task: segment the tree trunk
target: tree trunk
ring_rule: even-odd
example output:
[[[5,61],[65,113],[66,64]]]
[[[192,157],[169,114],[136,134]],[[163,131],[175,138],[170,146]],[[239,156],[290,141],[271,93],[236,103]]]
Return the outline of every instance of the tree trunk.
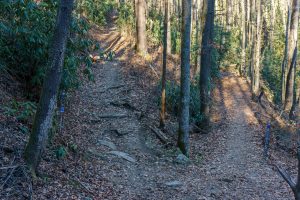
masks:
[[[276,17],[276,13],[275,0],[271,0],[270,4],[271,6],[270,24],[270,40],[269,44],[271,45],[268,45],[272,48],[274,38],[274,34],[275,22],[276,18],[274,17]]]
[[[241,55],[242,53],[241,60],[242,58],[240,69],[240,74],[241,76],[245,76],[246,66],[246,25],[245,21],[246,17],[245,6],[246,8],[245,0],[241,0],[240,2],[241,12],[241,25],[242,35],[241,48],[242,50]]]
[[[247,36],[246,43],[246,47],[248,47],[251,42],[251,38],[250,27],[251,26],[250,23],[250,18],[251,14],[250,16],[251,11],[250,0],[246,0],[246,25],[247,29],[246,27]]]
[[[191,24],[191,0],[182,0],[182,18],[183,16],[182,22],[181,55],[181,79],[180,102],[179,124],[178,137],[178,146],[184,155],[189,156],[189,114],[190,92],[190,46]]]
[[[146,28],[146,5],[145,0],[136,0],[136,28],[137,40],[136,47],[137,53],[143,55],[144,57],[147,53],[147,47]]]
[[[230,32],[232,24],[232,14],[233,16],[232,7],[232,0],[226,0],[226,9],[227,7],[226,12],[226,31],[229,32]]]
[[[260,71],[260,64],[261,44],[261,0],[256,0],[255,6],[256,10],[256,14],[257,15],[253,16],[255,20],[254,21],[256,22],[256,26],[253,26],[253,39],[252,44],[253,42],[252,51],[252,59],[251,64],[252,62],[251,69],[251,88],[253,96],[257,96],[259,95],[259,91]]]
[[[297,51],[298,29],[299,13],[299,0],[293,0],[292,5],[291,21],[289,29],[288,42],[288,48],[286,58],[286,63],[285,61],[286,66],[284,67],[288,73],[286,79],[286,89],[284,105],[284,110],[289,111],[291,110],[293,103],[295,76],[294,77]]]
[[[69,28],[72,16],[73,0],[61,0],[58,10],[58,14],[56,26],[54,32],[54,36],[51,51],[50,53],[48,69],[44,81],[41,95],[34,122],[32,131],[30,135],[29,141],[26,147],[25,152],[25,156],[26,162],[31,171],[35,174],[41,158],[43,152],[46,146],[48,137],[49,130],[52,125],[52,121],[55,109],[56,108],[57,96],[62,75],[65,51]]]
[[[284,107],[285,104],[286,86],[286,72],[288,56],[289,40],[290,28],[291,18],[291,14],[290,7],[288,7],[287,20],[286,25],[285,46],[284,56],[282,64],[281,79],[282,90],[281,93],[281,102]]]
[[[201,125],[204,128],[209,125],[209,115],[210,93],[210,83],[209,83],[212,64],[212,59],[211,57],[213,45],[213,40],[214,22],[214,18],[215,0],[208,0],[207,5],[207,10],[206,19],[202,40],[201,60],[200,79],[200,83],[199,81],[200,89],[200,101],[201,99],[200,108],[200,112],[203,116],[204,114],[204,119]]]
[[[163,128],[165,127],[165,123],[166,107],[166,73],[167,63],[168,45],[168,40],[169,22],[169,5],[168,1],[170,0],[165,0],[165,9],[164,28],[163,49],[163,60],[162,81],[161,100],[160,121],[160,127]]]
[[[165,8],[165,12],[168,12],[167,15],[164,16],[167,16],[167,30],[166,28],[167,32],[167,54],[171,54],[171,23],[170,19],[171,9],[170,9],[172,5],[169,1],[170,0],[168,0],[166,4],[164,5],[169,7],[168,8],[167,11]]]

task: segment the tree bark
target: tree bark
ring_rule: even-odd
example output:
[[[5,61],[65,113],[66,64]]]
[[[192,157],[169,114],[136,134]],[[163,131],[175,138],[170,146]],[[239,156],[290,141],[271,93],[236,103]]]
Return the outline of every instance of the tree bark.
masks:
[[[212,59],[211,57],[213,45],[214,23],[215,0],[208,0],[207,5],[207,10],[206,19],[202,40],[201,60],[200,79],[199,85],[200,87],[200,112],[204,117],[204,121],[199,125],[204,128],[208,126],[209,126],[209,115],[210,93],[210,76],[212,64]]]
[[[178,137],[178,146],[184,155],[189,156],[189,114],[190,92],[190,52],[191,18],[191,8],[192,4],[191,0],[182,0],[182,18],[183,16],[182,22],[181,55],[181,79],[180,102],[179,124]]]
[[[137,36],[136,47],[137,53],[143,55],[143,56],[147,54],[147,47],[146,28],[146,5],[145,0],[136,0],[136,32]]]
[[[27,164],[31,171],[35,174],[38,166],[41,159],[42,154],[46,146],[48,137],[49,131],[52,125],[52,122],[57,100],[57,95],[62,75],[63,65],[67,39],[72,15],[73,4],[73,0],[61,0],[58,10],[58,15],[56,24],[54,32],[52,47],[50,53],[48,68],[43,85],[42,91],[34,122],[32,131],[30,135],[29,141],[25,149],[25,159]]]

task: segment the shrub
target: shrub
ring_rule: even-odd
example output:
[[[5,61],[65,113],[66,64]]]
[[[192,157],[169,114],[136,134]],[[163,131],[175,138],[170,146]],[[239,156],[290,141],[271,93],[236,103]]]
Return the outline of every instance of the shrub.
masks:
[[[112,13],[114,6],[114,5],[113,1],[109,0],[83,0],[78,3],[77,10],[80,14],[81,16],[85,17],[90,21],[98,25],[105,25],[107,22],[108,17],[109,19],[109,14]]]
[[[176,117],[179,113],[180,92],[180,85],[173,81],[167,81],[166,86],[166,105],[167,111],[176,115]],[[196,80],[191,83],[190,90],[190,122],[194,123],[198,123],[202,120],[202,116],[200,112],[200,99],[198,81],[199,83],[198,78]],[[161,97],[159,97],[158,105],[160,105],[161,99]],[[159,88],[161,88],[161,84],[160,83]]]
[[[57,0],[46,0],[38,4],[31,0],[17,0],[13,1],[0,1],[0,61],[2,68],[15,77],[21,82],[24,83],[28,98],[35,100],[39,95],[40,90],[46,70],[50,45],[55,23],[57,7],[58,5]],[[78,86],[78,67],[84,63],[87,68],[91,67],[84,56],[79,56],[79,52],[86,52],[92,41],[85,39],[89,27],[86,21],[78,17],[74,16],[71,29],[71,36],[68,42],[63,75],[62,88],[69,89]]]
[[[123,3],[118,9],[118,15],[117,24],[119,28],[122,32],[125,32],[130,35],[134,35],[135,29],[135,19],[134,8],[132,4],[127,2],[125,3]]]

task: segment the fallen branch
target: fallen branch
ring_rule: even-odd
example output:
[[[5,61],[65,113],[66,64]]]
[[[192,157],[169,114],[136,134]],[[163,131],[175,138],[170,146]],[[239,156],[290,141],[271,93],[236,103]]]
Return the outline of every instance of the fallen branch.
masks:
[[[122,84],[113,86],[107,88],[106,90],[112,89],[116,89],[126,86],[125,84]]]
[[[289,185],[293,191],[296,189],[296,183],[292,180],[290,175],[284,170],[278,166],[276,165],[275,165],[279,173]]]
[[[8,169],[17,168],[19,166],[6,166],[4,167],[0,167],[0,170],[4,170]]]
[[[125,118],[129,116],[125,114],[107,114],[98,116],[100,118]]]
[[[116,89],[126,86],[125,84],[119,84],[121,85],[117,85],[109,87],[108,87],[98,92],[100,94],[104,93],[109,90],[112,89]]]
[[[122,114],[108,114],[104,115],[101,115],[97,117],[100,119],[95,119],[91,120],[91,122],[96,123],[101,121],[101,119],[105,119],[120,118],[124,118],[128,117],[128,115]]]
[[[298,171],[297,182],[295,183],[292,179],[291,177],[287,172],[276,165],[275,165],[279,173],[289,185],[292,190],[294,194],[294,196],[296,200],[300,200],[300,148],[299,145],[297,151],[298,167]]]
[[[192,126],[192,131],[194,131],[194,130],[198,132],[200,132],[204,134],[208,134],[209,132],[203,129],[202,129],[196,125],[195,124],[191,124]]]
[[[168,138],[163,132],[156,128],[151,126],[147,125],[156,135],[161,141],[162,142],[165,144],[169,144],[168,139]]]
[[[127,102],[110,102],[111,105],[118,107],[123,107],[133,111],[137,111],[139,110]]]

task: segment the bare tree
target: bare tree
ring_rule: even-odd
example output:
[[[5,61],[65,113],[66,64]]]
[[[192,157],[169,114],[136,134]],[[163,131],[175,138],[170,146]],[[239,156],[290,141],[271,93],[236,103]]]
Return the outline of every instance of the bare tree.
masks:
[[[28,166],[34,175],[36,171],[47,142],[49,130],[51,128],[53,116],[56,106],[57,99],[57,95],[62,75],[62,71],[63,65],[67,39],[72,15],[73,4],[73,0],[61,0],[58,10],[58,15],[53,37],[52,46],[50,53],[49,62],[47,71],[43,85],[42,91],[34,122],[32,131],[30,135],[29,141],[26,147],[25,152],[25,158]]]
[[[191,0],[182,0],[182,18],[183,16],[182,22],[181,55],[181,79],[180,102],[179,124],[178,137],[178,146],[184,155],[189,156],[189,113],[190,91],[190,49],[191,27],[191,8],[192,4]]]

